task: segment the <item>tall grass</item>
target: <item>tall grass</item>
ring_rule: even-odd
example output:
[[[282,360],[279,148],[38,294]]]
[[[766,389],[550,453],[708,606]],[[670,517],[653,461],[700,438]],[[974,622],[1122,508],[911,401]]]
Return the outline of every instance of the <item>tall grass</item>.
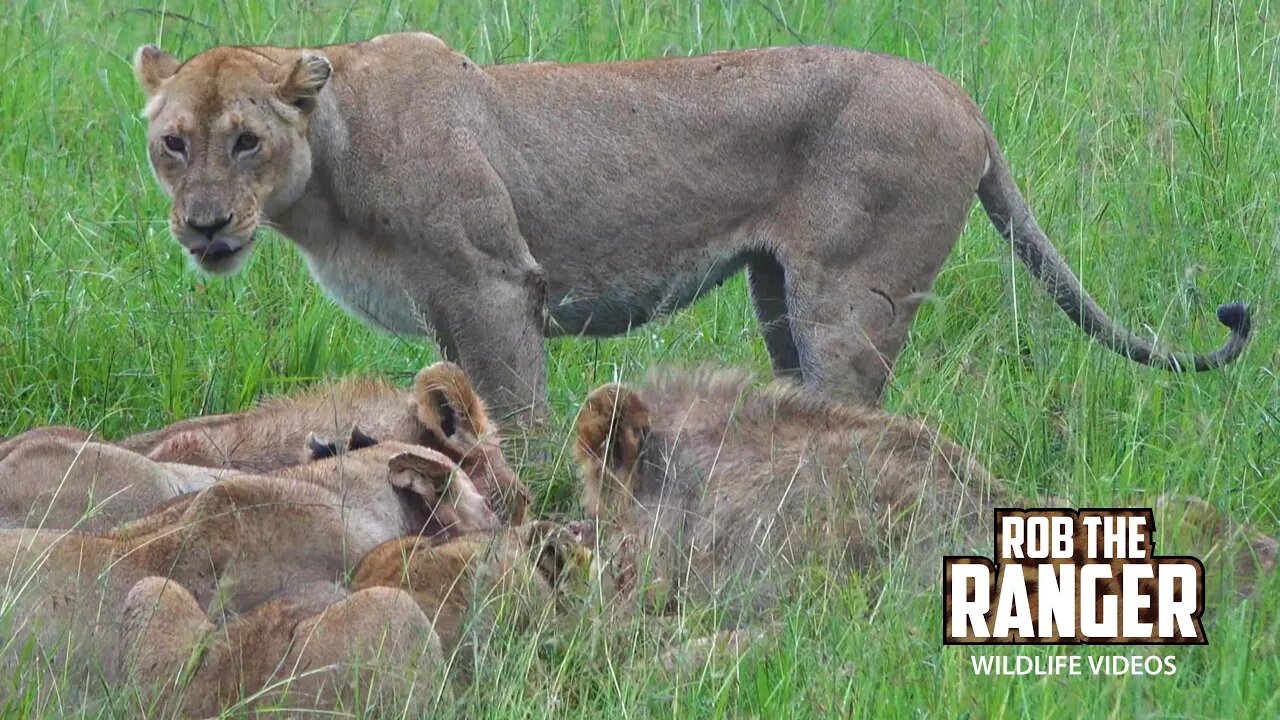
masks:
[[[209,0],[147,5],[139,0],[9,1],[0,26],[0,257],[8,270],[0,300],[0,437],[43,423],[76,425],[113,436],[197,414],[242,408],[256,399],[338,374],[374,373],[406,376],[434,357],[433,349],[363,327],[322,296],[291,247],[277,238],[260,244],[246,272],[231,280],[194,274],[164,225],[166,204],[152,181],[143,150],[142,98],[128,65],[134,48],[152,41],[184,57],[216,43],[308,45],[347,41],[403,29],[428,29],[481,63],[605,60],[806,42],[868,48],[928,62],[961,83],[984,108],[1042,225],[1105,308],[1138,331],[1180,348],[1208,349],[1224,337],[1212,314],[1217,302],[1240,298],[1254,306],[1257,334],[1243,360],[1221,372],[1183,377],[1137,367],[1086,340],[1033,284],[979,211],[973,217],[920,316],[889,391],[888,408],[930,419],[1024,492],[1059,494],[1084,505],[1169,490],[1195,493],[1272,531],[1280,527],[1280,382],[1275,371],[1279,348],[1269,321],[1279,286],[1274,261],[1280,230],[1280,6],[1262,2],[1130,2],[731,0],[479,0],[470,3],[394,0],[347,4],[322,0]],[[613,663],[618,654],[569,638],[557,651],[521,639],[481,674],[483,690],[460,699],[467,716],[846,715],[1264,717],[1280,713],[1275,583],[1249,604],[1217,608],[1209,647],[1179,649],[1176,677],[989,678],[972,675],[965,650],[940,647],[937,597],[871,596],[849,587],[792,609],[778,642],[739,665],[696,673],[675,684],[662,674]],[[583,394],[600,382],[634,376],[652,364],[713,360],[767,370],[768,362],[740,279],[673,317],[613,340],[556,340],[550,350],[550,396],[561,439]],[[543,512],[572,512],[571,473],[561,457],[533,483]],[[554,671],[536,690],[519,681],[533,656]]]

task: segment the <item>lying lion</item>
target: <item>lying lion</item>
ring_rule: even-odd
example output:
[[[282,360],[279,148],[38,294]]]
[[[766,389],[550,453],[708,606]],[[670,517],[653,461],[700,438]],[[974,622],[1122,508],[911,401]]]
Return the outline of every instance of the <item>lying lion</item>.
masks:
[[[159,184],[172,201],[168,222],[175,238],[203,271],[228,275],[242,268],[261,226],[270,225],[298,245],[314,277],[342,306],[367,323],[397,334],[437,338],[445,356],[462,363],[497,413],[529,420],[545,415],[545,336],[616,335],[686,305],[746,267],[751,294],[775,371],[839,401],[876,405],[917,311],[959,235],[977,195],[993,225],[1070,320],[1107,347],[1139,363],[1175,370],[1214,369],[1240,356],[1249,332],[1249,314],[1240,303],[1218,308],[1231,336],[1220,350],[1203,355],[1167,354],[1115,322],[1096,304],[1038,226],[985,117],[963,90],[933,70],[901,58],[831,47],[786,47],[598,64],[530,63],[481,67],[428,33],[400,33],[324,48],[216,47],[183,61],[150,45],[137,50],[134,70],[146,95],[147,153]]]
[[[83,436],[78,438],[70,432],[52,433],[43,428],[14,438],[8,451],[0,461],[0,527],[35,527],[57,529],[75,528],[91,532],[99,532],[145,515],[162,503],[177,496],[207,488],[219,480],[242,474],[236,471],[156,461],[128,450]]]
[[[354,573],[350,589],[357,592],[379,587],[399,588],[408,591],[433,624],[447,659],[458,660],[464,637],[474,637],[492,628],[500,609],[508,622],[528,623],[555,609],[561,600],[584,595],[589,586],[595,537],[593,524],[576,522],[562,524],[539,520],[497,532],[467,534],[443,544],[433,544],[420,538],[399,538],[380,545],[363,558]],[[460,667],[470,667],[468,658],[462,657]]]
[[[335,489],[341,482],[341,464],[326,466],[339,476],[318,480],[318,470],[305,465],[317,455],[333,454],[337,449],[315,440],[314,433],[354,432],[349,447],[357,449],[380,440],[400,441],[434,449],[459,466],[487,498],[490,506],[516,524],[523,521],[529,493],[505,461],[498,434],[462,370],[451,363],[437,363],[420,371],[409,394],[380,381],[349,380],[318,387],[295,397],[278,398],[241,413],[192,419],[110,445],[70,428],[41,428],[0,444],[0,527],[75,528],[98,532],[149,513],[152,508],[180,494],[201,490],[238,472],[270,474],[313,481]]]
[[[318,710],[317,716],[329,716],[338,708],[369,710],[377,699],[392,704],[391,709],[417,717],[435,695],[427,690],[443,676],[440,644],[429,620],[407,592],[383,587],[366,589],[317,609],[295,596],[267,603],[219,627],[210,621],[194,597],[176,581],[151,576],[138,582],[129,592],[124,605],[120,647],[125,656],[121,660],[128,680],[141,688],[144,706],[156,709],[156,716],[206,717],[269,704],[291,711]],[[421,679],[427,687],[412,688]]]
[[[476,620],[493,625],[501,608],[507,621],[527,621],[546,611],[575,579],[587,580],[594,534],[589,524],[536,522],[497,532],[474,532],[438,545],[417,536],[385,541],[363,558],[354,574],[349,597],[331,602],[324,592],[313,589],[259,606],[221,628],[210,622],[197,599],[178,583],[161,577],[144,578],[131,589],[124,605],[120,647],[129,679],[158,692],[160,707],[189,716],[211,715],[242,704],[278,703],[290,709],[334,709],[335,702],[351,702],[353,687],[368,693],[390,680],[392,686],[423,677],[437,683],[444,677],[442,646],[453,660],[464,636],[477,632]],[[349,669],[354,665],[364,671],[353,677]],[[419,688],[416,697],[432,697]]]
[[[608,384],[589,395],[577,418],[575,451],[583,481],[582,498],[589,517],[598,518],[612,593],[662,612],[690,599],[759,613],[776,601],[794,570],[820,561],[825,567],[874,574],[894,562],[917,587],[935,587],[943,554],[990,554],[992,510],[997,507],[1032,507],[987,473],[972,456],[923,423],[867,409],[839,406],[784,382],[753,388],[744,372],[656,372],[638,389]],[[1275,570],[1277,540],[1224,518],[1195,498],[1176,502],[1160,501],[1162,540],[1202,558],[1207,568],[1226,566],[1225,583],[1247,591],[1258,576]]]
[[[310,460],[312,453],[311,436],[343,437],[357,427],[373,438],[416,444],[436,450],[454,461],[490,501],[491,508],[522,523],[530,493],[505,461],[500,433],[463,369],[450,362],[437,362],[419,371],[409,392],[377,379],[347,379],[318,386],[296,396],[275,398],[242,413],[194,418],[118,441],[122,447],[142,453],[156,460],[269,474]]]
[[[238,476],[195,494],[181,497],[155,513],[116,532],[101,535],[50,530],[0,530],[0,557],[7,568],[3,585],[7,637],[34,637],[38,652],[90,669],[105,645],[108,658],[115,655],[109,640],[129,589],[148,576],[166,576],[186,588],[202,609],[238,612],[301,589],[335,586],[373,547],[403,535],[435,535],[439,539],[497,528],[498,522],[465,474],[446,457],[422,446],[386,442],[313,464],[318,473],[325,463],[342,464],[346,484],[335,488],[320,483],[272,477]],[[116,670],[108,664],[104,671],[109,678]]]

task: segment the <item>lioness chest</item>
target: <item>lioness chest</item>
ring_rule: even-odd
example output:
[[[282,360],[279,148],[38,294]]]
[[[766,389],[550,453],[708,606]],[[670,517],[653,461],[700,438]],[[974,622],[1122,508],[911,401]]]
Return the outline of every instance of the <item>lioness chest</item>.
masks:
[[[327,294],[346,310],[365,322],[386,332],[404,336],[422,336],[430,325],[421,308],[417,307],[403,279],[403,268],[385,248],[336,219],[329,208],[313,199],[300,201],[301,209],[293,212],[290,218],[294,236],[309,238],[308,244],[300,244],[301,251],[311,273]]]

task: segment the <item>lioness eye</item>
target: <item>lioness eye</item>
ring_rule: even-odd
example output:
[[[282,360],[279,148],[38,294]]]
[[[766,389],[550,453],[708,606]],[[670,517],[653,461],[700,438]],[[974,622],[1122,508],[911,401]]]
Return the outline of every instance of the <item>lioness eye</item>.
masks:
[[[253,151],[259,146],[260,140],[254,133],[243,133],[237,137],[233,152],[237,154],[241,154]]]
[[[162,141],[167,150],[176,154],[181,154],[185,153],[186,147],[185,141],[181,137],[174,135],[167,135],[162,138]]]

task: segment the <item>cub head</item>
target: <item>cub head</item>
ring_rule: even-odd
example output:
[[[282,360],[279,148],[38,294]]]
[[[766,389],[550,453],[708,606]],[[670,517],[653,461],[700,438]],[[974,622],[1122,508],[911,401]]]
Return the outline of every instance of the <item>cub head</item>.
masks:
[[[498,430],[489,420],[484,404],[474,390],[465,372],[457,365],[447,362],[438,362],[420,371],[415,379],[412,394],[418,419],[422,426],[421,444],[443,454],[461,467],[499,515],[513,524],[522,523],[531,494],[506,462]]]
[[[581,594],[585,590],[596,571],[594,550],[596,543],[595,523],[588,521],[575,521],[564,523],[545,521],[535,521],[513,528],[514,533],[530,553],[530,557],[541,580],[561,595],[570,596]]]
[[[631,502],[637,476],[641,469],[651,427],[649,411],[639,394],[621,385],[611,384],[600,387],[589,395],[577,417],[574,454],[580,468],[583,482],[583,506],[589,517],[598,518],[602,515],[612,518],[625,511]]]
[[[148,98],[143,114],[148,121],[148,154],[156,179],[172,201],[169,219],[172,233],[202,271],[230,275],[241,268],[251,248],[260,221],[287,208],[300,197],[311,174],[311,152],[307,138],[309,118],[319,94],[332,73],[329,61],[320,55],[263,48],[218,47],[183,62],[154,46],[142,46],[135,55],[135,73]]]
[[[497,529],[500,525],[498,518],[464,472],[444,455],[425,448],[411,448],[393,455],[388,462],[388,479],[391,485],[409,506],[418,508],[423,521],[420,535],[439,541],[470,533]]]

